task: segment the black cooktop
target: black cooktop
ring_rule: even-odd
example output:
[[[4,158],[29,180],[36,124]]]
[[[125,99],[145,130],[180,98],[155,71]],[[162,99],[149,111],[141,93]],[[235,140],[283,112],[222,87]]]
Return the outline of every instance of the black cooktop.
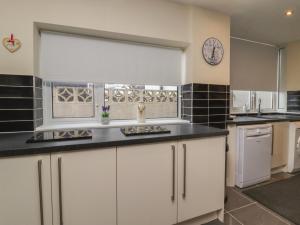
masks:
[[[164,127],[160,126],[131,126],[127,127],[121,128],[121,131],[124,135],[129,136],[153,134],[155,134],[170,133],[171,131]]]
[[[25,143],[33,143],[44,142],[63,141],[71,140],[84,139],[91,139],[92,137],[92,131],[90,130],[83,129],[79,129],[77,130],[61,130],[51,131],[35,132],[33,137],[32,137]]]

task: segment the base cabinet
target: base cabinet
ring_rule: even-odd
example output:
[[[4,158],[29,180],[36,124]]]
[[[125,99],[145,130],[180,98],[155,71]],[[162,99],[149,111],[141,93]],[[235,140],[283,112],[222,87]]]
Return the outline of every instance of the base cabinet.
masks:
[[[81,225],[85,224],[92,225],[116,225],[116,148],[109,148],[103,149],[66,153],[56,154],[51,154],[52,184],[53,214],[53,225]]]
[[[123,147],[117,149],[117,168],[118,225],[169,225],[174,224],[215,212],[219,212],[221,220],[224,206],[225,172],[225,137],[218,137],[216,138],[197,139],[171,143],[165,143]]]
[[[118,225],[162,225],[175,224],[177,220],[177,143],[167,143],[151,144],[145,145],[129,146],[117,148],[117,178],[118,214]]]
[[[178,143],[178,218],[178,222],[180,222],[222,209],[224,208],[225,168],[225,137],[220,137],[218,138],[211,138],[183,141]]]
[[[223,212],[224,206],[225,149],[225,137],[215,137],[213,138],[195,139],[183,141],[166,142],[101,149],[30,156],[2,158],[0,160],[0,225],[117,225],[173,225],[194,218],[217,212]]]
[[[272,168],[278,168],[287,165],[288,158],[289,138],[289,122],[280,122],[276,123],[273,123],[273,142],[272,161]]]
[[[0,225],[52,225],[51,193],[50,161],[50,155],[45,155],[41,156],[38,155],[34,156],[2,158],[0,158]]]

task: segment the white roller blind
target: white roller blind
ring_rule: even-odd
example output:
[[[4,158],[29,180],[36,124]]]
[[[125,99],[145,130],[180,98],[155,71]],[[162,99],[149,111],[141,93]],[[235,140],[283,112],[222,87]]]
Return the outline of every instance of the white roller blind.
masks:
[[[268,91],[277,91],[277,73],[278,53],[278,49],[275,47],[251,42],[237,39],[231,38],[231,63],[230,67],[231,73],[230,77],[231,83],[231,89],[238,90],[245,90]]]
[[[65,81],[80,81],[115,83],[133,84],[172,85],[176,85],[181,84],[182,50],[145,45],[136,43],[126,42],[82,36],[47,32],[41,32],[40,59],[40,76],[46,80]]]

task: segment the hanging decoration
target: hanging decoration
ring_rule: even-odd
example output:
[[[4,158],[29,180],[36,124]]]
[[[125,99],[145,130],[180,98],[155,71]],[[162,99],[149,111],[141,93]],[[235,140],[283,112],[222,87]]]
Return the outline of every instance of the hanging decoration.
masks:
[[[13,53],[20,49],[20,48],[22,44],[20,40],[15,38],[13,34],[11,34],[10,37],[7,37],[3,38],[2,42],[4,47],[10,52]]]

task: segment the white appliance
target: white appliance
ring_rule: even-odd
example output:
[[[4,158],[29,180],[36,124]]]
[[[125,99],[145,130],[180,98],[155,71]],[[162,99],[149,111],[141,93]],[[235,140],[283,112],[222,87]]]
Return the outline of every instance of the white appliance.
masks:
[[[272,124],[264,124],[262,125],[244,126],[238,127],[238,136],[237,140],[238,142],[237,155],[236,178],[236,186],[242,188],[262,182],[271,179],[271,165],[272,143]]]
[[[300,123],[295,122],[290,124],[289,133],[289,141],[288,160],[288,171],[289,173],[296,172],[300,170]]]

